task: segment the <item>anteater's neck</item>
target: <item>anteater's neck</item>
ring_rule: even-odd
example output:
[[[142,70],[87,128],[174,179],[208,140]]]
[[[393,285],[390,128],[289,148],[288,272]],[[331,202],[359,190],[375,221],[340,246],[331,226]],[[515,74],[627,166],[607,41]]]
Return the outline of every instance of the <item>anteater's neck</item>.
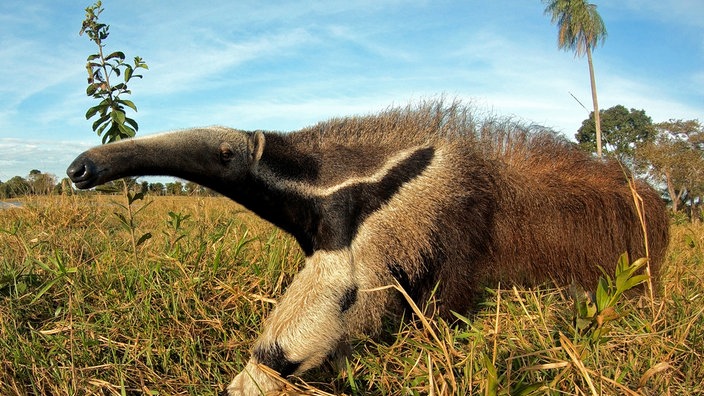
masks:
[[[372,148],[363,147],[338,149],[328,147],[325,153],[315,147],[306,147],[305,154],[285,136],[267,134],[264,152],[259,162],[248,175],[242,186],[228,195],[263,218],[293,235],[308,256],[317,250],[336,250],[349,246],[366,218],[386,204],[399,190],[403,185],[417,177],[429,166],[436,154],[433,147],[415,147],[381,155]]]
[[[259,216],[294,236],[306,255],[310,255],[317,249],[314,242],[321,219],[316,209],[319,205],[317,197],[308,197],[294,191],[290,191],[271,184],[269,180],[260,177],[255,174],[251,174],[244,183],[245,188],[227,195]]]
[[[315,151],[300,152],[291,144],[288,136],[272,133],[266,133],[264,152],[256,166],[250,171],[240,185],[224,193],[259,216],[294,236],[307,256],[321,247],[316,242],[322,220],[320,197],[310,194],[303,186],[313,185],[318,181],[320,165],[319,156]]]

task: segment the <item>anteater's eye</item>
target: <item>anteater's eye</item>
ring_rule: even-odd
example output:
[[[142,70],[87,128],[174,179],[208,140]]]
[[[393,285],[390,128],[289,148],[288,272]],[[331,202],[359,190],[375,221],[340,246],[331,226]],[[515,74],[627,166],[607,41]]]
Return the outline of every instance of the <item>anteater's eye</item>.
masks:
[[[226,163],[232,160],[234,153],[231,147],[228,143],[223,143],[220,145],[219,152],[219,158],[222,163]]]

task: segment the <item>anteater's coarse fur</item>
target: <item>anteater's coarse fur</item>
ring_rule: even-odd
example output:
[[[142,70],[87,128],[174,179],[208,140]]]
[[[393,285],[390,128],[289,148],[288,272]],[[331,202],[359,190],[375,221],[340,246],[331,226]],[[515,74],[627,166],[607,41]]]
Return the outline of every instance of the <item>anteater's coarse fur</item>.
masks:
[[[280,387],[256,365],[261,362],[285,375],[299,373],[317,365],[354,334],[377,332],[383,316],[404,307],[397,292],[380,287],[398,282],[421,305],[434,293],[439,315],[452,319],[451,311],[463,313],[471,309],[484,286],[519,284],[529,286],[548,282],[563,286],[575,281],[592,290],[600,274],[599,266],[610,268],[625,251],[634,259],[645,255],[643,230],[625,169],[613,160],[598,160],[552,132],[490,117],[480,120],[461,104],[432,101],[420,105],[390,109],[378,115],[335,119],[292,133],[246,132],[217,127],[186,130],[96,147],[79,156],[67,172],[81,189],[124,176],[167,174],[191,180],[221,192],[295,236],[308,259],[271,315],[253,349],[252,360],[227,388],[230,395],[251,394]],[[652,273],[656,279],[668,244],[668,218],[660,195],[645,183],[637,181],[635,191],[643,203]]]

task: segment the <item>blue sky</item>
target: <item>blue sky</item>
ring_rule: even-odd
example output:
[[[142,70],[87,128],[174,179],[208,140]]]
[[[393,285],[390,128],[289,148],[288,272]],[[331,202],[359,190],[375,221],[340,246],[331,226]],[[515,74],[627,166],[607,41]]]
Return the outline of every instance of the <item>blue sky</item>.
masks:
[[[129,58],[140,55],[150,66],[143,80],[133,80],[131,98],[138,107],[139,135],[194,126],[221,125],[244,129],[295,130],[331,117],[372,113],[393,105],[402,105],[443,94],[472,104],[480,110],[550,126],[571,138],[589,113],[570,96],[570,92],[591,109],[587,61],[556,48],[556,31],[539,0],[396,1],[372,0],[357,1],[257,2],[105,0],[101,21],[111,26],[106,50],[123,50]],[[0,3],[0,180],[27,175],[32,168],[64,177],[64,169],[79,152],[100,142],[83,115],[95,102],[86,95],[85,58],[96,50],[86,37],[78,35],[88,1],[7,0]],[[656,122],[672,119],[704,119],[704,3],[700,0],[626,0],[595,2],[610,35],[594,55],[600,106],[604,109],[618,104],[644,110]]]

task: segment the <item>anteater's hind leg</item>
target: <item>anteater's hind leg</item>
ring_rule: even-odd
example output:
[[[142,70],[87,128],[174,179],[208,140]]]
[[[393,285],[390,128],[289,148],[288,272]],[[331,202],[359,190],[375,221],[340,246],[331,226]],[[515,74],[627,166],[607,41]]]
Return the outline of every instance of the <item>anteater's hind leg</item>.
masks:
[[[318,251],[306,260],[305,266],[289,286],[285,294],[265,323],[263,333],[254,345],[252,356],[244,370],[236,376],[227,389],[230,396],[241,395],[257,395],[282,388],[280,384],[260,369],[257,364],[265,365],[285,376],[299,373],[321,364],[327,356],[331,355],[347,335],[348,325],[345,320],[346,313],[357,303],[359,288],[355,281],[353,259],[349,249],[330,252]]]

